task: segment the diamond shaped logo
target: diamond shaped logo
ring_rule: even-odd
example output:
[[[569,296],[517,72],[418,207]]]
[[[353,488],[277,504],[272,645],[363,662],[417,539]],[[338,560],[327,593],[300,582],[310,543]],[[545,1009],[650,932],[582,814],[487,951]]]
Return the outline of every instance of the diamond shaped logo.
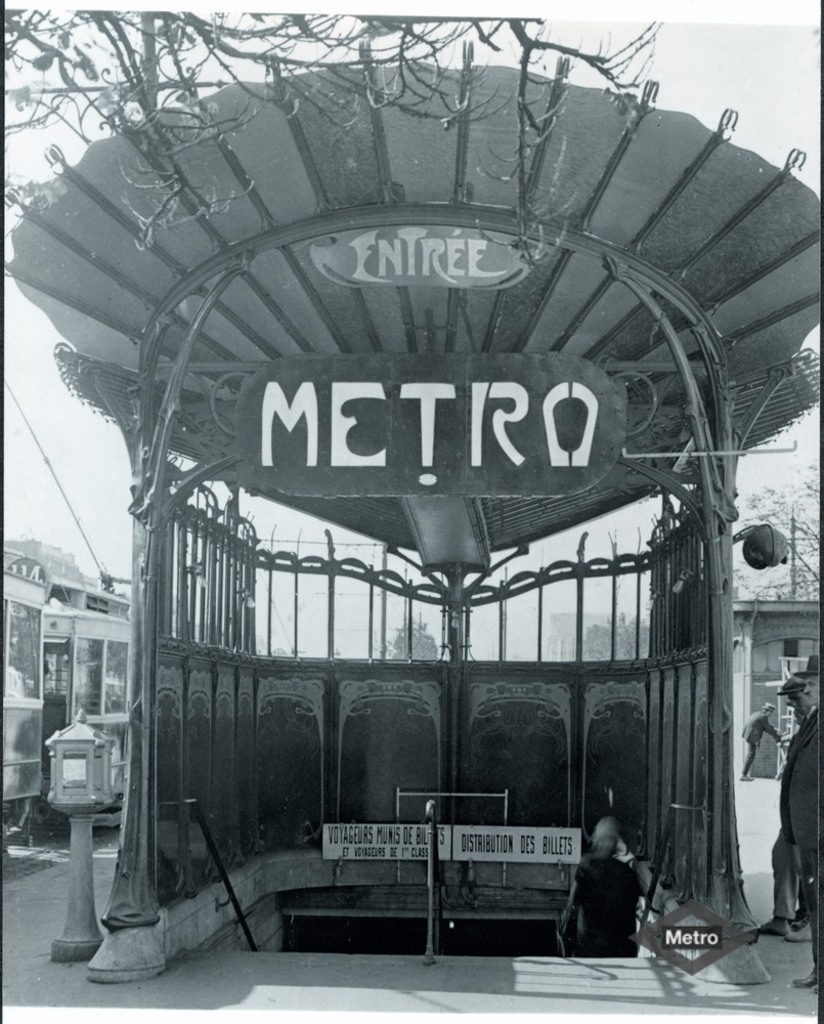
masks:
[[[644,927],[630,937],[633,941],[692,975],[718,961],[738,947],[753,942],[755,936],[723,918],[696,901],[691,900],[659,920]]]

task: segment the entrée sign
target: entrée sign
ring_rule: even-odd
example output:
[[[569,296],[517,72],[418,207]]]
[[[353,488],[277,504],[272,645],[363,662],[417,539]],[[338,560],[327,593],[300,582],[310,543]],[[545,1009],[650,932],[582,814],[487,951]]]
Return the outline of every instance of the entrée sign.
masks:
[[[467,288],[509,288],[529,273],[529,266],[520,259],[509,236],[470,229],[440,226],[407,226],[399,228],[380,228],[364,232],[355,230],[345,231],[329,237],[323,242],[314,242],[310,247],[310,256],[317,269],[333,282],[357,288],[364,284],[414,287]]]
[[[456,355],[297,356],[284,358],[258,372],[245,384],[237,405],[236,433],[241,462],[240,483],[251,490],[275,488],[287,494],[316,496],[371,495],[566,495],[588,490],[613,467],[625,442],[627,394],[597,366],[571,354],[555,353],[540,355]]]
[[[576,828],[437,825],[439,860],[502,862],[507,863],[579,863],[581,856],[581,830]],[[323,859],[344,860],[426,860],[428,855],[427,825],[418,824],[387,823],[323,824]]]

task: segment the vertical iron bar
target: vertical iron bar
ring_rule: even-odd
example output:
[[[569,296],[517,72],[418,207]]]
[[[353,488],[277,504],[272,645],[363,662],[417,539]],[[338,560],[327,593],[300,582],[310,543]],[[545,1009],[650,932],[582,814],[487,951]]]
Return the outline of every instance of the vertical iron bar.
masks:
[[[370,578],[368,597],[368,624],[367,651],[368,659],[371,663],[373,659],[373,654],[374,606],[374,583]],[[370,565],[370,571],[374,567]]]
[[[299,580],[298,563],[296,559],[295,567],[294,584],[293,617],[293,657],[298,658],[298,625],[299,603]]]
[[[616,643],[617,621],[617,576],[615,573],[615,561],[613,558],[612,590],[611,597],[611,631],[610,660],[614,662],[616,658]]]
[[[638,572],[635,574],[636,586],[636,600],[635,633],[635,659],[641,658],[640,645],[641,611],[641,592],[642,578],[646,578],[645,574]]]
[[[272,632],[273,610],[273,585],[274,573],[270,562],[267,567],[268,574],[267,587],[267,656],[272,657]]]
[[[413,658],[413,608],[411,584],[409,583],[406,595],[406,616],[407,638],[407,659],[411,662]]]
[[[544,586],[542,582],[538,589],[538,614],[537,612],[538,622],[537,651],[537,661],[540,665],[542,661],[542,646],[543,624],[543,598]]]
[[[329,530],[325,530],[327,541],[328,576],[327,587],[327,659],[333,660],[335,649],[334,639],[335,633],[335,579],[334,548],[331,534]]]
[[[384,585],[381,588],[381,631],[380,654],[381,660],[386,660],[387,654],[387,592]],[[383,544],[382,549],[382,576],[384,583],[386,578],[388,548],[387,544]]]
[[[498,663],[502,665],[504,653],[503,627],[504,613],[503,609],[504,603],[503,582],[498,587]]]

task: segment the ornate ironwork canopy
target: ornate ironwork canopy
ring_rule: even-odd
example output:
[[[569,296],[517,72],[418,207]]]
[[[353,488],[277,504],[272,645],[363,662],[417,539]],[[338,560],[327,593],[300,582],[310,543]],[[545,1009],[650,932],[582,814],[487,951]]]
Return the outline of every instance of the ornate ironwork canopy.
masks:
[[[64,379],[75,392],[132,431],[139,415],[156,416],[176,387],[168,450],[232,481],[237,467],[235,409],[243,382],[271,362],[303,354],[331,356],[482,354],[565,354],[599,364],[627,393],[627,435],[622,454],[596,487],[573,495],[291,496],[276,475],[257,489],[265,496],[401,547],[417,548],[426,562],[485,563],[490,551],[521,544],[634,502],[670,480],[687,492],[700,481],[694,423],[706,424],[706,440],[733,437],[737,449],[751,448],[782,430],[818,401],[818,361],[798,350],[818,319],[819,203],[790,173],[804,155],[794,151],[781,169],[728,142],[736,115],[726,110],[714,132],[685,114],[657,110],[649,88],[638,104],[622,107],[601,91],[571,87],[562,79],[534,83],[533,103],[547,110],[547,129],[519,161],[516,70],[455,71],[455,91],[470,98],[459,108],[428,119],[366,101],[356,83],[333,96],[318,85],[314,103],[296,101],[287,90],[224,88],[209,100],[213,128],[181,118],[174,152],[119,136],[92,145],[77,166],[69,167],[55,147],[49,151],[63,187],[53,204],[28,211],[15,231],[11,274],[71,344],[56,353]],[[685,366],[696,380],[694,393],[685,386]],[[483,262],[496,249],[504,263]]]

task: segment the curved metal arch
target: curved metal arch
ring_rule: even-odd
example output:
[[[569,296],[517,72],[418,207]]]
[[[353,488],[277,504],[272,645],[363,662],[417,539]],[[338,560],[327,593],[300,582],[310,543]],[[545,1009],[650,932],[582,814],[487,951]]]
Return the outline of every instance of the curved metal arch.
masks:
[[[412,223],[423,225],[446,225],[501,232],[518,238],[517,220],[513,212],[489,206],[469,205],[458,207],[434,204],[397,204],[392,206],[373,206],[335,210],[261,232],[228,246],[193,268],[164,295],[144,327],[143,336],[156,345],[155,323],[174,309],[182,300],[238,259],[252,261],[257,255],[324,235],[350,229],[355,225],[365,229],[384,226],[401,226]],[[700,303],[680,284],[639,256],[596,236],[567,227],[562,229],[548,221],[537,221],[529,237],[537,243],[540,231],[545,241],[548,232],[557,228],[558,236],[553,244],[568,251],[587,254],[599,259],[613,261],[608,266],[622,265],[630,275],[680,309],[697,330],[697,338],[711,375],[715,377],[719,368],[727,364],[720,337]],[[151,367],[157,360],[151,348],[146,355],[144,366]]]

